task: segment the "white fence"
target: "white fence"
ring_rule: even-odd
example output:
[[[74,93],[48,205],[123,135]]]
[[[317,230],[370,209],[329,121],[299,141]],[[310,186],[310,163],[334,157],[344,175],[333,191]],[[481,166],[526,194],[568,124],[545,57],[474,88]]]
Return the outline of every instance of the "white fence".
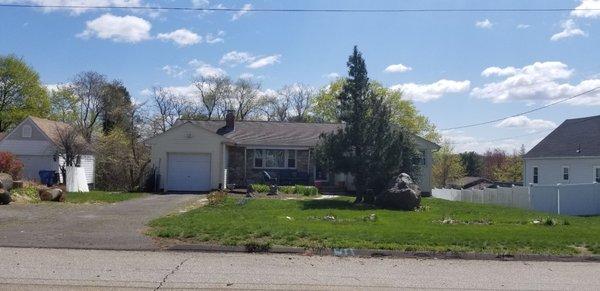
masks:
[[[486,204],[493,204],[534,210],[552,213],[572,215],[600,215],[600,183],[588,184],[539,185],[527,187],[514,186],[510,188],[488,188],[481,190],[461,189],[463,190],[451,189],[432,189],[432,196],[440,199]]]

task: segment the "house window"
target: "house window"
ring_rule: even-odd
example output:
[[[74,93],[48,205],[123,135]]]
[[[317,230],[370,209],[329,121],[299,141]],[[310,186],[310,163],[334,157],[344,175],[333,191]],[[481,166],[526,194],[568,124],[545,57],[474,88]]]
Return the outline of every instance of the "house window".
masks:
[[[263,167],[263,150],[255,150],[254,153],[254,167],[260,168]]]
[[[533,167],[533,183],[537,184],[538,182],[538,167]]]
[[[600,183],[600,166],[594,168],[594,176],[595,180],[594,181],[598,183]]]
[[[564,181],[568,181],[569,179],[569,167],[564,166],[563,168],[562,166],[563,172],[563,179]]]
[[[254,149],[254,168],[295,168],[297,159],[296,154],[296,150],[270,149]]]
[[[287,167],[290,168],[295,168],[296,166],[296,159],[297,151],[295,150],[288,150],[287,153]]]
[[[29,125],[24,125],[22,128],[22,137],[25,138],[30,138],[32,135],[32,127]]]

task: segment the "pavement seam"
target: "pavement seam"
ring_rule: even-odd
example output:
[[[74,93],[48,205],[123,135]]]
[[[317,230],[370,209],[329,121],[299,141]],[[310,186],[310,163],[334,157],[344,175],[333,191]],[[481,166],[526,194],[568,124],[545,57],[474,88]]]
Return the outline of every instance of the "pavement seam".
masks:
[[[170,272],[164,276],[161,282],[159,282],[159,285],[153,290],[159,290],[164,284],[170,275],[172,275],[181,268],[182,265],[192,257],[190,257],[183,260]]]

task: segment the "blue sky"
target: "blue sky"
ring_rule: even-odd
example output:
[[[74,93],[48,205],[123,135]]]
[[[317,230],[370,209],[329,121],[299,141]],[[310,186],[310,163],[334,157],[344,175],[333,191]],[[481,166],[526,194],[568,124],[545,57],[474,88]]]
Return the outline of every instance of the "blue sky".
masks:
[[[108,9],[89,10],[0,8],[0,54],[15,54],[23,58],[38,71],[45,84],[67,83],[78,72],[92,70],[123,81],[136,100],[145,100],[144,90],[159,85],[186,94],[193,74],[226,74],[234,78],[251,75],[260,80],[264,89],[278,89],[284,85],[300,82],[319,87],[326,85],[332,75],[345,75],[345,63],[354,44],[363,51],[371,77],[394,89],[403,90],[406,98],[413,99],[419,110],[441,129],[502,117],[523,111],[600,86],[600,11],[584,10],[573,12],[450,12],[367,14],[331,13],[214,12],[210,13],[177,11],[160,12]],[[0,0],[0,3],[71,4],[92,3],[99,6],[118,5],[143,5],[248,8],[343,8],[348,9],[451,8],[600,8],[600,0],[532,1],[222,1],[207,0],[155,1],[133,0]],[[513,118],[501,123],[459,130],[443,131],[444,136],[454,143],[456,150],[484,150],[493,146],[511,150],[525,144],[528,149],[564,119],[599,114],[600,93],[594,93],[521,117]]]

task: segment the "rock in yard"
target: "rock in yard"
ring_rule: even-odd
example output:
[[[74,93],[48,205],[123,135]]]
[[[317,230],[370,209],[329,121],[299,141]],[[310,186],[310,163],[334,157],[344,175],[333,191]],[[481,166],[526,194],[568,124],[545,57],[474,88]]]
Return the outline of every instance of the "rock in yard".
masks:
[[[11,201],[11,196],[9,191],[2,189],[0,189],[0,205],[6,205],[10,203]]]
[[[388,189],[377,196],[375,201],[378,206],[385,208],[408,210],[413,210],[419,207],[421,199],[421,192],[419,187],[411,178],[408,174],[402,173],[396,179]]]
[[[0,189],[11,190],[13,186],[13,179],[11,175],[6,173],[0,173]]]
[[[49,201],[64,202],[66,197],[65,196],[64,192],[60,189],[40,189],[39,188],[38,193],[40,200],[45,201]]]

